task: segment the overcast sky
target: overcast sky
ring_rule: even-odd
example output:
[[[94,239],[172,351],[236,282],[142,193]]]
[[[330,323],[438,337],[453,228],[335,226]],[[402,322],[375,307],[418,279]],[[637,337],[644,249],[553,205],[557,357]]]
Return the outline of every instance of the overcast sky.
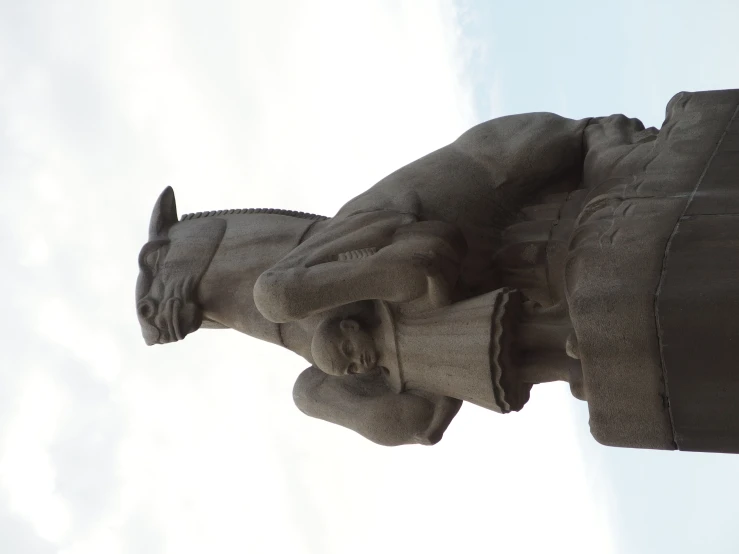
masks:
[[[181,213],[225,208],[276,207],[329,214],[393,170],[449,142],[475,123],[497,116],[526,111],[552,111],[577,118],[622,112],[659,127],[668,98],[679,91],[739,87],[739,10],[734,1],[483,1],[318,1],[0,0],[0,231],[6,316],[0,323],[0,551],[12,554],[165,554],[267,552],[326,554],[394,552],[647,553],[736,552],[738,541],[739,456],[607,449],[589,437],[586,405],[572,398],[566,385],[538,386],[522,413],[503,416],[465,405],[438,446],[382,448],[347,430],[303,416],[292,404],[291,385],[306,363],[297,356],[230,331],[201,331],[174,345],[147,348],[141,339],[133,304],[137,252],[145,240],[150,209],[163,186],[173,185]]]

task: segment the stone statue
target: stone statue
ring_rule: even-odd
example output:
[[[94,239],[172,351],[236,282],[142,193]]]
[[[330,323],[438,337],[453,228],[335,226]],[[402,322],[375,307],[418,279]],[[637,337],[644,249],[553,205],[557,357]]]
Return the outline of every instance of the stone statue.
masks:
[[[464,400],[503,413],[522,409],[534,384],[567,380],[574,396],[589,403],[593,436],[608,445],[666,449],[680,447],[678,428],[669,404],[660,334],[659,293],[665,282],[666,254],[693,192],[735,120],[739,91],[678,94],[669,105],[661,131],[621,115],[573,120],[547,113],[522,114],[495,119],[472,128],[454,142],[398,170],[346,204],[333,218],[276,209],[222,210],[183,215],[178,222],[173,189],[162,192],[152,213],[148,240],[140,253],[136,298],[139,321],[147,344],[175,342],[201,327],[230,328],[293,350],[312,365],[298,377],[293,393],[297,406],[309,415],[343,425],[382,445],[438,442]]]

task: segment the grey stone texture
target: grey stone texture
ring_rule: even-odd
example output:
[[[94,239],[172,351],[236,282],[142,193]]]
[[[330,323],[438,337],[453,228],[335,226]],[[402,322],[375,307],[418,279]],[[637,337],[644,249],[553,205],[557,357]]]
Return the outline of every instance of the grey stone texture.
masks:
[[[736,253],[739,242],[739,90],[701,97],[702,104],[689,105],[690,109],[702,108],[711,124],[706,126],[705,145],[690,148],[702,163],[702,171],[692,183],[684,210],[674,228],[668,244],[658,293],[657,310],[662,358],[675,444],[681,450],[739,453],[739,377],[736,364],[739,359],[739,334],[733,321],[739,307],[739,298],[735,286],[739,277],[739,258]]]
[[[524,408],[533,385],[558,380],[569,382],[573,396],[588,402],[592,436],[610,446],[739,452],[739,410],[735,406],[739,383],[730,365],[736,357],[730,315],[735,303],[731,293],[739,268],[730,255],[739,200],[733,189],[739,173],[739,90],[677,94],[670,102],[661,131],[621,115],[575,121],[545,112],[497,118],[472,128],[454,142],[396,171],[345,205],[332,218],[281,210],[224,210],[185,215],[178,222],[173,189],[164,190],[153,210],[148,241],[141,250],[136,297],[139,321],[147,344],[173,343],[201,327],[230,328],[293,350],[312,364],[297,379],[293,393],[296,405],[306,414],[347,427],[380,444],[436,444],[465,400],[503,414]]]

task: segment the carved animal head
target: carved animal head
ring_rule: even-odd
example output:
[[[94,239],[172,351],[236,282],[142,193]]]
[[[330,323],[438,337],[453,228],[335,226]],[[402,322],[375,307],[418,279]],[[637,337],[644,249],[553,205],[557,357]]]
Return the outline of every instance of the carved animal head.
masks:
[[[197,300],[198,283],[207,269],[224,235],[226,222],[218,217],[178,222],[174,191],[168,186],[160,195],[152,212],[149,229],[149,239],[139,253],[139,274],[136,287],[136,305],[138,317],[144,339],[148,345],[163,344],[176,341],[197,330],[203,323],[202,309]]]

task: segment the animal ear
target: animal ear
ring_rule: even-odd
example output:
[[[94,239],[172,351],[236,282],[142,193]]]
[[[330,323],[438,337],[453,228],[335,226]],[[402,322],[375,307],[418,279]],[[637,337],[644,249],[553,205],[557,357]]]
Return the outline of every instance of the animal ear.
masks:
[[[172,188],[168,185],[160,195],[153,209],[150,221],[149,232],[149,239],[151,240],[165,236],[170,227],[177,223],[177,212],[174,192]]]

